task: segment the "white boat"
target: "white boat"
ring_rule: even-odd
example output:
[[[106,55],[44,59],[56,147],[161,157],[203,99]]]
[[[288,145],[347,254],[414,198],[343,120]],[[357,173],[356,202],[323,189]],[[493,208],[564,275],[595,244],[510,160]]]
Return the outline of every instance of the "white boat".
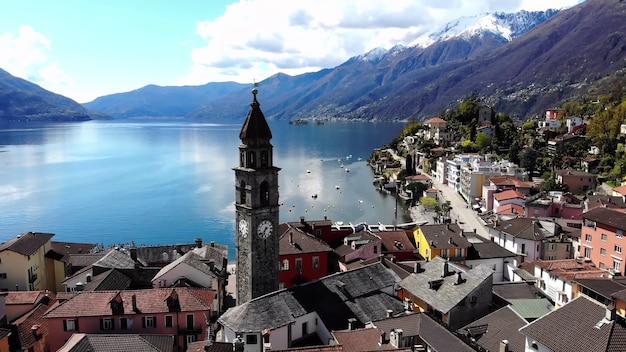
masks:
[[[349,168],[345,168],[346,173],[347,172],[350,172]]]
[[[311,171],[310,170],[306,170],[307,173],[311,173]]]
[[[340,186],[339,185],[335,185],[335,186],[336,189],[340,189]]]

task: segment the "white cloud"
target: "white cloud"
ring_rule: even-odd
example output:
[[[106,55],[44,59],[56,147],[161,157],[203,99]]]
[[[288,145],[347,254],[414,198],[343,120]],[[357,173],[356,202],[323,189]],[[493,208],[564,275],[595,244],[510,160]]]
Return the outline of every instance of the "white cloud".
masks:
[[[307,0],[293,1],[271,0],[251,0],[229,5],[223,15],[215,20],[197,23],[197,34],[206,41],[206,45],[192,50],[191,55],[193,63],[187,75],[179,78],[178,84],[201,84],[220,81],[252,82],[264,79],[275,73],[299,74],[337,66],[350,57],[364,53],[376,47],[389,48],[396,44],[408,44],[422,34],[459,17],[494,11],[511,12],[522,9],[533,10],[568,7],[576,4],[581,0],[515,0],[511,1],[489,0],[450,0],[446,1],[386,0],[342,0]]]

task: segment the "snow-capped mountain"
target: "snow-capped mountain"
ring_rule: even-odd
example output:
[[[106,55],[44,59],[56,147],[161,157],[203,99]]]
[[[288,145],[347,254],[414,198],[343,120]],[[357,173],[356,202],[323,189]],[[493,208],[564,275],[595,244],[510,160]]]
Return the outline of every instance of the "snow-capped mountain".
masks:
[[[515,13],[484,13],[479,15],[462,17],[418,38],[409,45],[425,48],[435,43],[456,38],[469,39],[489,33],[501,37],[504,41],[509,41],[525,33],[555,15],[559,10],[551,9],[546,11],[533,11],[533,12],[522,10]]]

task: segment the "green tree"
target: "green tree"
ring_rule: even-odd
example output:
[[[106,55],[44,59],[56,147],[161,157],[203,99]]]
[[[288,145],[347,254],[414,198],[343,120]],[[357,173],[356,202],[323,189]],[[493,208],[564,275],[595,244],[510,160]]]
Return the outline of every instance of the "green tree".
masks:
[[[520,167],[524,168],[528,173],[531,178],[534,173],[537,166],[537,160],[539,153],[535,149],[531,147],[527,147],[519,152],[519,161]]]
[[[475,144],[478,149],[482,152],[485,152],[491,145],[491,136],[488,134],[484,132],[479,132],[476,136]]]
[[[426,208],[430,209],[434,209],[437,205],[437,201],[436,198],[432,197],[421,197],[420,199],[420,203]]]

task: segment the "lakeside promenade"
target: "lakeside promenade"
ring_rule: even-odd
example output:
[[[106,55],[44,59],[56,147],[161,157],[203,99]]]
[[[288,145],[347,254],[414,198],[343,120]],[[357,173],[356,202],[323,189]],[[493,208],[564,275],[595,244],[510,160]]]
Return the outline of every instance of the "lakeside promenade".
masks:
[[[477,235],[485,239],[489,240],[489,234],[484,222],[472,208],[468,207],[468,203],[455,190],[440,182],[430,175],[426,173],[421,173],[430,178],[433,188],[439,190],[439,196],[438,203],[442,204],[449,200],[452,207],[451,216],[452,222],[458,223],[460,227],[466,231],[476,231]],[[434,212],[426,211],[422,205],[410,207],[411,216],[413,221],[433,223]],[[394,159],[399,161],[404,168],[405,162],[405,158],[401,157],[391,149],[387,149]]]

